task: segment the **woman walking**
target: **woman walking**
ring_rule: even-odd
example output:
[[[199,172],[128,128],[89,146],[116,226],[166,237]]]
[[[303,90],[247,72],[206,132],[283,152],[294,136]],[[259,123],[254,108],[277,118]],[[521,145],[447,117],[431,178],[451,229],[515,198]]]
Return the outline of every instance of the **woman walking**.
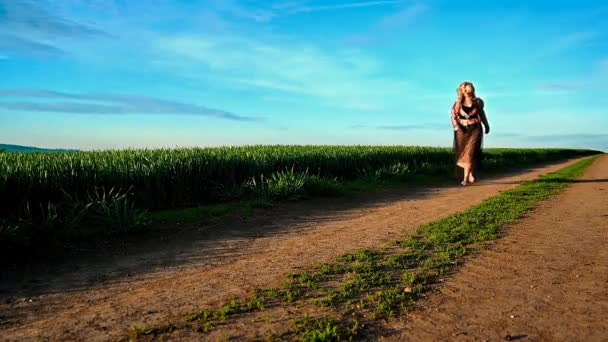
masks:
[[[484,101],[480,98],[476,96],[474,85],[470,82],[463,82],[457,89],[457,98],[452,107],[451,113],[452,125],[454,129],[454,151],[456,174],[457,177],[463,176],[461,184],[464,186],[475,182],[479,170],[481,166],[481,158],[483,137],[482,128],[482,123],[486,134],[488,134],[490,130],[487,118],[484,109]]]

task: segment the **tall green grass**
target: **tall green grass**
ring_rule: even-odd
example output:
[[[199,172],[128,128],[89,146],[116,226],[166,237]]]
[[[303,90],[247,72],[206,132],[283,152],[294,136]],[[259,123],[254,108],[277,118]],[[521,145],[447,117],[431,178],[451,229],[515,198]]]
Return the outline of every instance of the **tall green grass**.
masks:
[[[65,193],[82,197],[97,188],[133,189],[134,200],[138,206],[151,209],[168,208],[183,205],[217,202],[230,190],[239,187],[245,182],[256,180],[289,170],[299,174],[305,171],[312,175],[348,180],[398,164],[413,174],[442,175],[451,173],[453,158],[450,149],[442,148],[387,146],[251,146],[243,147],[109,151],[48,154],[35,153],[29,154],[0,154],[0,217],[24,207],[25,203],[42,203],[60,201]],[[590,154],[594,151],[551,149],[494,149],[485,151],[484,164],[487,169],[499,169]]]
[[[144,210],[150,210],[207,204],[261,195],[276,199],[296,199],[307,193],[326,195],[340,192],[339,182],[356,179],[397,178],[402,180],[412,176],[449,176],[453,170],[453,157],[451,149],[441,148],[393,146],[286,146],[282,145],[210,148],[141,150],[52,153],[0,153],[0,241],[14,241],[47,240],[49,236],[61,240],[70,237],[88,235],[77,228],[84,225],[104,227],[85,231],[125,232],[145,225]],[[490,149],[484,151],[484,167],[488,172],[597,153],[587,150],[541,149]]]

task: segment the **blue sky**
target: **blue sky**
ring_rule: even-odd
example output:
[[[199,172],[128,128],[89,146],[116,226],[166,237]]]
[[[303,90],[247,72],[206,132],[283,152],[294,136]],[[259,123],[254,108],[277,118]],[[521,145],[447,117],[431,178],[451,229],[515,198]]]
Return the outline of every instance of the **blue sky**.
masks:
[[[478,95],[484,99],[492,130],[484,142],[487,147],[572,147],[608,150],[608,5],[599,0],[556,1],[342,0],[205,0],[201,1],[135,0],[0,0],[0,143],[87,149],[265,144],[361,144],[451,146],[449,111],[458,84],[466,79],[475,83]]]

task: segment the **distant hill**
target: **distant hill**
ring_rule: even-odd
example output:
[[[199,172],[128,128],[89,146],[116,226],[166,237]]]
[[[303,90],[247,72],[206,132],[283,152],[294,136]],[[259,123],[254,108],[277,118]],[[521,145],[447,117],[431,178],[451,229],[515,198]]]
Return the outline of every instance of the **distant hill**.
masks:
[[[78,150],[68,149],[50,149],[42,148],[27,146],[16,145],[6,144],[0,144],[0,150],[2,150],[6,152],[42,152],[46,153],[69,152],[74,152]]]

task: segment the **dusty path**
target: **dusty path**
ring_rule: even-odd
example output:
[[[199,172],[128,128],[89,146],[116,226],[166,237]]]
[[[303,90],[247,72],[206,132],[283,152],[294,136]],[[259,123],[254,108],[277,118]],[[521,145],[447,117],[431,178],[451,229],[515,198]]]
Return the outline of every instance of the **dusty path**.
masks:
[[[96,259],[76,260],[40,273],[29,274],[22,280],[2,283],[0,307],[0,337],[9,340],[37,339],[66,340],[113,340],[135,325],[163,323],[197,309],[223,302],[235,295],[248,294],[256,288],[281,285],[284,272],[296,272],[300,268],[332,260],[338,255],[364,247],[377,246],[413,231],[417,226],[460,211],[500,192],[515,187],[518,183],[561,168],[572,163],[572,161],[531,170],[525,173],[487,180],[470,187],[447,187],[388,192],[351,200],[328,200],[290,205],[269,212],[273,215],[254,218],[252,222],[221,227],[202,227],[186,233],[179,239],[167,242],[163,248],[136,247],[126,250],[124,254],[102,255]]]
[[[445,340],[498,341],[510,336],[513,340],[540,341],[608,341],[608,157],[603,156],[588,169],[583,176],[563,193],[545,202],[528,217],[508,228],[506,236],[496,242],[492,249],[470,260],[448,281],[439,287],[439,292],[420,305],[426,308],[393,323],[394,332],[386,340],[402,341]]]

